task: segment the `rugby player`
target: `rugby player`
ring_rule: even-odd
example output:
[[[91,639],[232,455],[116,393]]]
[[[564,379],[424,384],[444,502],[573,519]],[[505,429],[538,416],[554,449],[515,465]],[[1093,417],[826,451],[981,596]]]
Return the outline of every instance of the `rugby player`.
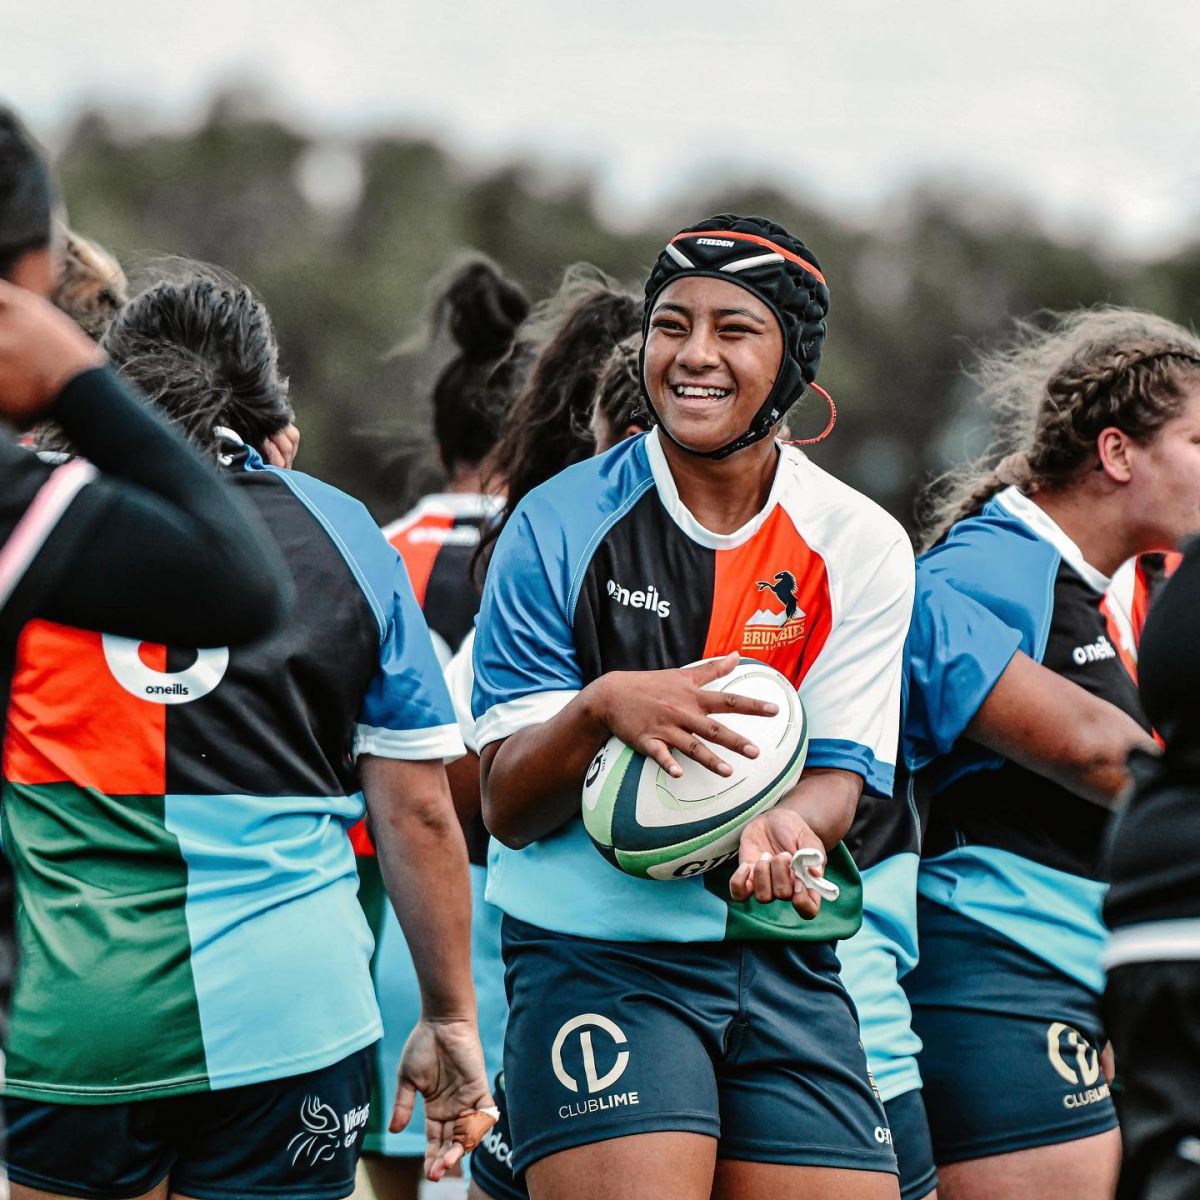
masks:
[[[1200,541],[1193,539],[1177,568],[1151,607],[1138,648],[1139,691],[1147,714],[1165,743],[1161,758],[1139,757],[1135,765],[1136,788],[1113,833],[1110,861],[1111,884],[1103,914],[1113,933],[1105,955],[1108,974],[1104,1010],[1122,1086],[1119,1103],[1124,1141],[1119,1194],[1122,1200],[1182,1200],[1200,1193],[1200,1118],[1195,1101],[1200,1080],[1200,1056],[1195,1017],[1200,989],[1200,903],[1197,805],[1200,782],[1200,715],[1195,693],[1200,642]]]
[[[53,185],[42,155],[14,114],[0,107],[0,420],[24,429],[51,418],[61,423],[89,461],[50,466],[0,432],[0,714],[7,711],[11,664],[19,631],[30,617],[43,616],[81,626],[202,645],[243,642],[268,633],[284,615],[291,589],[283,563],[255,514],[219,485],[209,465],[149,413],[103,365],[102,355],[70,321],[46,302],[56,276],[56,249],[52,238]],[[11,874],[7,859],[0,859],[0,1039],[4,1038],[15,958]]]
[[[984,395],[1007,430],[1010,452],[994,470],[968,469],[953,480],[918,565],[918,596],[908,650],[905,751],[919,795],[932,797],[919,880],[919,963],[905,981],[922,1050],[920,1065],[942,1197],[1075,1200],[1112,1195],[1120,1153],[1117,1119],[1102,1070],[1102,842],[1128,777],[1124,761],[1131,748],[1155,748],[1130,675],[1110,637],[1102,602],[1117,567],[1136,554],[1170,549],[1200,517],[1200,341],[1183,328],[1149,314],[1116,309],[1074,314],[983,362]]]
[[[183,651],[36,621],[22,633],[5,753],[4,839],[16,861],[22,957],[5,1089],[15,1198],[304,1196],[317,1200],[350,1195],[370,1103],[369,1054],[381,1031],[369,970],[371,937],[356,897],[357,876],[347,831],[368,806],[384,880],[412,949],[423,1007],[400,1063],[392,1128],[405,1124],[418,1089],[425,1094],[427,1174],[436,1179],[476,1140],[491,1104],[477,1035],[469,967],[469,875],[441,761],[462,748],[438,662],[403,567],[361,504],[310,477],[266,466],[254,447],[287,429],[293,417],[268,315],[248,289],[222,274],[199,272],[149,289],[125,307],[104,338],[111,360],[226,470],[228,482],[259,510],[290,568],[300,600],[285,627],[251,647]]]
[[[914,567],[907,537],[886,513],[770,436],[817,373],[829,293],[812,251],[769,220],[724,216],[684,230],[660,254],[646,287],[642,375],[656,429],[560,474],[525,497],[500,537],[487,577],[474,654],[476,737],[481,748],[485,817],[499,846],[489,864],[488,898],[504,910],[503,943],[510,1005],[504,1060],[516,1170],[525,1170],[533,1198],[783,1196],[895,1197],[896,1167],[883,1108],[871,1087],[853,1006],[839,981],[833,942],[854,932],[861,918],[852,862],[840,844],[863,788],[890,794],[897,735],[902,648],[911,610]],[[763,659],[795,680],[811,724],[808,764],[797,787],[742,834],[739,865],[701,877],[661,884],[621,874],[596,854],[579,821],[581,778],[597,750],[613,733],[674,773],[673,748],[721,774],[729,769],[698,738],[751,757],[755,748],[713,719],[717,703],[754,714],[759,702],[704,693],[699,685],[731,668],[741,652]],[[846,885],[841,900],[826,905],[790,873],[791,852],[819,844]],[[768,636],[750,622],[764,602],[756,582],[788,573],[797,593]],[[622,607],[621,591],[652,586],[669,603],[665,611]]]
[[[433,337],[449,332],[457,351],[438,375],[432,390],[433,421],[438,458],[449,479],[444,493],[425,496],[410,513],[385,528],[383,533],[404,560],[417,602],[426,617],[440,662],[445,665],[470,631],[479,604],[479,589],[469,570],[484,524],[495,517],[503,500],[493,490],[504,481],[487,467],[503,418],[522,374],[522,356],[515,339],[530,307],[522,290],[485,259],[473,259],[456,269],[432,308]],[[382,884],[373,846],[364,825],[352,830],[360,874],[360,898],[376,939],[371,971],[385,1031],[375,1050],[373,1085],[378,1097],[388,1088],[407,1036],[420,1015],[421,999],[411,954]],[[364,1135],[364,1162],[378,1200],[415,1200],[421,1180],[424,1145],[419,1099],[413,1120],[403,1132],[389,1132],[386,1108],[377,1103]],[[486,865],[487,834],[478,811],[478,762],[472,754],[450,766],[455,775],[474,779],[474,812],[465,823],[474,907],[473,930],[479,918]],[[496,1013],[496,988],[477,987],[485,1051],[502,1037],[503,1012]],[[488,1063],[490,1079],[496,1064]]]

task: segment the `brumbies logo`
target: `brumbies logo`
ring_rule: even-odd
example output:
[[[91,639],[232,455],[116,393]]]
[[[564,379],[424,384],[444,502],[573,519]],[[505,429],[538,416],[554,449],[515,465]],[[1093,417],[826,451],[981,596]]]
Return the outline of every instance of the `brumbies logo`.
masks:
[[[775,573],[773,582],[758,580],[756,585],[759,592],[769,591],[783,607],[782,612],[775,612],[769,607],[760,608],[745,623],[742,642],[743,651],[768,649],[798,641],[804,637],[806,632],[805,612],[798,603],[796,578],[789,570]]]

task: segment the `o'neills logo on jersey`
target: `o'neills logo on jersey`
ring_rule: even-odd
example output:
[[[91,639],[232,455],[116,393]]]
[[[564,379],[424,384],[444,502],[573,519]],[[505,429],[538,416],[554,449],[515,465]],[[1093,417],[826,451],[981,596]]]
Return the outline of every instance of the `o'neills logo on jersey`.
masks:
[[[1095,642],[1072,648],[1072,659],[1077,665],[1082,666],[1088,663],[1113,659],[1117,657],[1117,652],[1107,638],[1102,634]]]
[[[670,616],[670,601],[664,600],[652,584],[641,590],[631,590],[618,584],[610,578],[606,586],[607,595],[623,606],[653,611],[661,620]]]
[[[435,543],[448,546],[474,547],[481,541],[481,534],[479,528],[473,525],[459,525],[447,528],[443,527],[417,526],[404,534],[405,539],[413,544]]]
[[[775,574],[773,582],[759,580],[756,585],[759,592],[770,592],[782,607],[782,611],[775,611],[773,607],[765,606],[756,611],[745,623],[742,642],[743,650],[774,648],[800,640],[806,635],[806,615],[798,603],[796,578],[790,571],[782,571]]]

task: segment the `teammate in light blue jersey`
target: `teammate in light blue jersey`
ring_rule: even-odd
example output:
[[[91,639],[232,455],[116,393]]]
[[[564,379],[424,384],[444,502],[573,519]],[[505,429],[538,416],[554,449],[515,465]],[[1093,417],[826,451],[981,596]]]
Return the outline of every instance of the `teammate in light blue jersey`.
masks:
[[[1026,331],[1018,347],[984,363],[985,396],[997,406],[1012,450],[993,471],[965,472],[951,484],[918,569],[917,599],[906,654],[907,698],[903,745],[919,797],[931,800],[919,881],[919,964],[907,978],[941,1190],[951,1197],[1011,1196],[1014,1179],[1030,1200],[1086,1200],[1112,1194],[1120,1155],[1116,1119],[1101,1063],[1102,845],[1116,799],[1126,783],[1125,756],[1132,746],[1154,747],[1133,684],[1101,607],[1112,573],[1135,553],[1172,548],[1180,535],[1200,522],[1200,340],[1168,321],[1128,310],[1104,310],[1063,318],[1046,332]]]

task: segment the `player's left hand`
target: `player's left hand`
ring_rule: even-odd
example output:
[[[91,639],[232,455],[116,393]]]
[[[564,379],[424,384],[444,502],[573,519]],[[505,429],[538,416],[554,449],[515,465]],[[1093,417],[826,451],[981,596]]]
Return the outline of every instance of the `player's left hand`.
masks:
[[[793,809],[780,805],[755,818],[744,827],[739,845],[739,864],[730,881],[730,894],[734,900],[743,901],[752,897],[763,903],[779,900],[790,900],[800,917],[811,920],[820,912],[821,896],[797,879],[792,869],[792,855],[801,848],[823,848],[821,841],[804,819]],[[823,875],[823,867],[812,868],[812,874]]]
[[[434,1183],[478,1143],[495,1122],[495,1102],[487,1083],[484,1061],[476,1024],[469,1020],[432,1021],[423,1018],[410,1034],[401,1057],[395,1105],[389,1127],[392,1132],[400,1132],[410,1120],[418,1090],[424,1097],[427,1141],[424,1164],[426,1177]]]

